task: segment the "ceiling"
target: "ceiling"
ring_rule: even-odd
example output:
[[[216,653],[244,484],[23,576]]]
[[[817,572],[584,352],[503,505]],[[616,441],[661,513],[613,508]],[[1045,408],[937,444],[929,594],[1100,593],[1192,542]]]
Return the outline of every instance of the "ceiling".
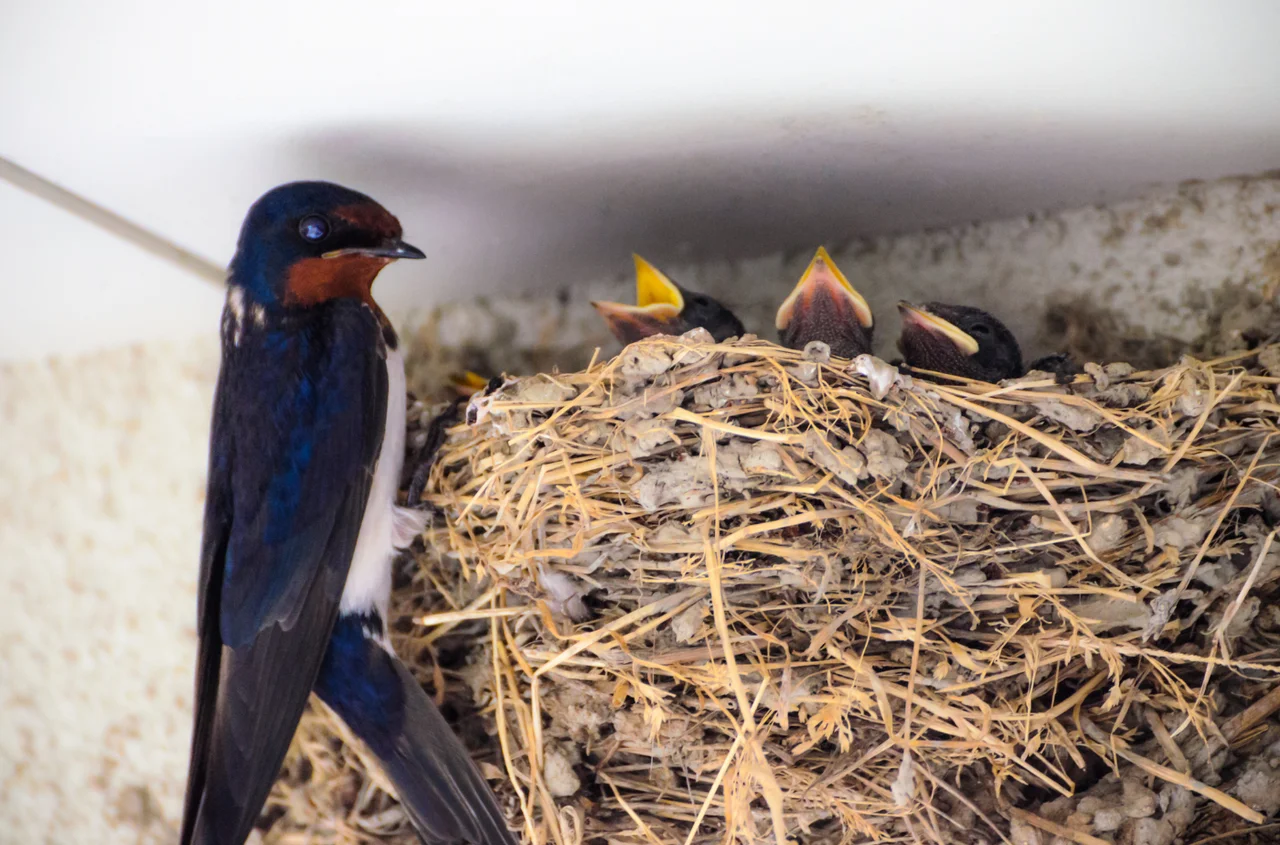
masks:
[[[368,192],[392,209],[431,261],[390,270],[378,290],[390,308],[467,295],[554,286],[627,270],[632,249],[660,261],[743,256],[1133,196],[1157,184],[1280,168],[1279,5],[1271,0],[1153,0],[1045,2],[666,2],[368,2],[184,3],[2,0],[0,34],[0,155],[202,256],[225,265],[244,210],[265,188],[295,178],[328,178]],[[11,306],[0,317],[0,357],[17,358],[213,329],[220,297],[215,287],[15,188],[0,184],[0,239]]]

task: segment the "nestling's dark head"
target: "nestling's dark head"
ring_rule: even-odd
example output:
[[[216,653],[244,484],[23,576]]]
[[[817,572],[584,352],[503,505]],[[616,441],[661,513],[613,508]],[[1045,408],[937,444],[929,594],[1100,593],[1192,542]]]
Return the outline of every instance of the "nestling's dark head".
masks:
[[[597,301],[591,303],[605,320],[614,336],[625,345],[656,334],[680,335],[696,327],[705,328],[717,342],[744,334],[744,325],[727,307],[708,295],[688,290],[674,282],[664,273],[639,255],[634,255],[637,291],[637,304],[633,306],[620,303]]]
[[[684,302],[680,315],[687,327],[685,331],[698,327],[705,328],[717,342],[733,337],[741,337],[746,331],[740,319],[716,299],[706,294],[681,288],[680,289]]]
[[[230,270],[230,283],[241,286],[252,301],[265,306],[306,307],[344,296],[371,301],[371,286],[379,271],[397,258],[425,258],[421,251],[403,241],[400,222],[372,198],[330,182],[293,182],[272,189],[256,201],[246,215]]]
[[[1021,352],[1017,340],[1002,322],[987,312],[974,307],[931,302],[918,307],[900,301],[898,307],[904,323],[898,345],[907,363],[914,368],[933,371],[970,379],[991,382],[1021,376],[1023,372]]]

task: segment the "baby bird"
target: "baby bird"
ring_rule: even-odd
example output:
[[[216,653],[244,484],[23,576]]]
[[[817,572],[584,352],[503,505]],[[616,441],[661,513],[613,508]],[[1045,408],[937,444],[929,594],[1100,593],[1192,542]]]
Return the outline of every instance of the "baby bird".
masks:
[[[710,296],[683,288],[639,255],[633,255],[636,269],[637,303],[634,307],[616,302],[591,302],[605,320],[614,336],[624,345],[658,334],[679,335],[698,327],[705,328],[717,342],[744,334],[743,324],[728,308]]]
[[[1023,375],[1023,365],[1020,347],[1015,337],[1001,321],[987,312],[975,307],[930,302],[918,307],[901,300],[897,306],[904,322],[898,345],[907,363],[911,367],[979,381],[994,382]]]
[[[819,248],[797,285],[783,302],[777,313],[776,324],[783,346],[800,350],[813,340],[828,344],[832,355],[850,359],[870,351],[874,323],[871,311],[865,299],[848,281],[823,247]]]

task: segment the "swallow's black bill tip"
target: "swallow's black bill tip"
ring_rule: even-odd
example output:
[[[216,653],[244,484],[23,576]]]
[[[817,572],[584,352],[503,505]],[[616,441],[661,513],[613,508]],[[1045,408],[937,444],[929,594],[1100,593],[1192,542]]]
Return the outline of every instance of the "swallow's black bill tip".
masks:
[[[409,259],[425,259],[427,256],[421,249],[401,241],[394,248],[396,258]]]

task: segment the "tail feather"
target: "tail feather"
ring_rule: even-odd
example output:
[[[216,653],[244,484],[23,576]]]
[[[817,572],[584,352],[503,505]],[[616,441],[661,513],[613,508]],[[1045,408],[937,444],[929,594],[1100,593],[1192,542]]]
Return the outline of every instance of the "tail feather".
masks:
[[[378,758],[422,840],[438,845],[517,845],[493,793],[453,730],[404,665],[370,638],[352,616],[339,621],[315,691],[367,745]]]
[[[427,841],[466,842],[476,845],[516,845],[491,789],[442,715],[403,665],[390,657],[405,690],[406,716],[403,728],[390,754],[380,757],[388,776],[396,786],[400,798],[415,826]]]

